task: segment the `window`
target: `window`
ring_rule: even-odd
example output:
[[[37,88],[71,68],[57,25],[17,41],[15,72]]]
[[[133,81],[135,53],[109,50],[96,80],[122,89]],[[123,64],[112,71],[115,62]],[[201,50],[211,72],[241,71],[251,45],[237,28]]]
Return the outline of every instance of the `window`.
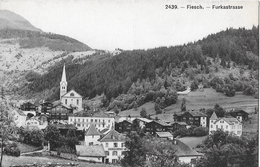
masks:
[[[70,96],[74,96],[74,93],[71,93]]]
[[[223,125],[221,125],[221,129],[223,129]]]
[[[114,143],[114,147],[118,147],[118,143]]]
[[[117,156],[117,151],[113,151],[112,154],[113,156]]]
[[[218,125],[216,125],[216,129],[218,129]]]
[[[81,121],[84,122],[84,119]]]
[[[110,120],[107,121],[110,123]]]
[[[213,125],[211,125],[211,128],[213,128]]]
[[[108,147],[109,145],[109,143],[105,143],[105,147]]]
[[[195,120],[199,120],[199,118],[195,118]]]
[[[228,129],[228,125],[226,125],[226,129]]]
[[[108,156],[109,156],[109,151],[105,151],[105,155]]]
[[[77,105],[79,105],[79,100],[77,98]]]
[[[121,143],[121,147],[124,147],[124,143]]]
[[[97,122],[97,119],[95,119],[95,122]]]
[[[80,119],[78,119],[78,122],[80,122]]]
[[[93,119],[91,119],[91,122],[93,122]]]
[[[67,106],[67,99],[65,99],[65,103]]]
[[[92,135],[92,138],[94,138],[94,135]]]
[[[93,145],[93,142],[89,142],[89,145]]]

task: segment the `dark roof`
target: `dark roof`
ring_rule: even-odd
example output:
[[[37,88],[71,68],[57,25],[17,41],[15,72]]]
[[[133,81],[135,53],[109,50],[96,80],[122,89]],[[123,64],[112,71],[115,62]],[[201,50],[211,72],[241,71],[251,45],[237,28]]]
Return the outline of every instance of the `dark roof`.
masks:
[[[203,117],[207,117],[207,115],[201,112],[197,111],[186,111],[189,113],[194,117],[196,116]]]
[[[232,110],[228,112],[231,113],[243,113],[248,115],[250,114],[243,110],[235,109],[237,110]]]
[[[106,156],[105,153],[104,149],[102,145],[76,145],[76,150],[79,156],[90,157],[104,157]]]
[[[171,126],[171,125],[166,123],[162,121],[155,121],[155,120],[151,122],[150,123],[154,122],[163,126]],[[148,122],[148,124],[149,124],[149,123]]]
[[[100,142],[108,142],[121,141],[125,141],[125,136],[124,136],[115,130],[113,128],[111,131],[102,138],[101,137]]]
[[[101,135],[96,128],[94,124],[91,124],[90,126],[86,131],[85,135],[88,136],[97,135]]]

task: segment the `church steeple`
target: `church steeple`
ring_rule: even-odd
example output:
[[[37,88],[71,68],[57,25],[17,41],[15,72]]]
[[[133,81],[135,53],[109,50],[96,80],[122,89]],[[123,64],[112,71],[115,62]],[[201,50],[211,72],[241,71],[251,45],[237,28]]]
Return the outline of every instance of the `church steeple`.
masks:
[[[67,93],[67,87],[66,74],[65,65],[64,63],[63,69],[62,76],[60,84],[60,100],[62,96]]]

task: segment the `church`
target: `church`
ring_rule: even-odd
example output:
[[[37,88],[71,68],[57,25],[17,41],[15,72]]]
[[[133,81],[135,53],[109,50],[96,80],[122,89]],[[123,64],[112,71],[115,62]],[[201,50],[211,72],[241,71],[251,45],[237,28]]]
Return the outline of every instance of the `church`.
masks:
[[[60,83],[60,100],[61,104],[68,108],[69,108],[73,109],[73,113],[83,110],[82,105],[82,96],[74,90],[73,89],[68,92],[67,91],[67,86],[68,84],[66,78],[66,76],[65,63],[63,67],[62,77]]]

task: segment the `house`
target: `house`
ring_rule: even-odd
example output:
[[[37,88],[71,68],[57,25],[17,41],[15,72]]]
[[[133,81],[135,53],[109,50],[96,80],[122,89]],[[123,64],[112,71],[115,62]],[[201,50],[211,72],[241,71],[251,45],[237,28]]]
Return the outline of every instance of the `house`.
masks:
[[[24,103],[20,105],[20,109],[23,111],[36,111],[37,109],[36,105],[35,105],[30,102],[25,102],[27,103]]]
[[[27,120],[26,119],[25,125],[30,126],[36,126],[40,129],[44,129],[48,126],[48,122],[43,122],[38,119],[38,117],[33,117],[31,118]]]
[[[188,128],[186,127],[188,126],[186,122],[173,122],[171,123],[173,130],[174,131],[184,128]]]
[[[85,145],[98,145],[102,144],[98,141],[100,139],[101,135],[96,128],[94,124],[91,124],[89,128],[86,130],[85,135]]]
[[[99,140],[103,146],[105,151],[106,158],[105,159],[105,163],[115,163],[119,160],[123,158],[123,153],[126,149],[125,144],[125,136],[116,131],[117,130],[112,129],[112,130]]]
[[[59,124],[54,124],[59,130],[61,135],[66,136],[67,133],[69,129],[74,130],[76,131],[77,129],[74,125],[70,124],[63,124],[57,123]]]
[[[148,133],[155,134],[155,132],[159,132],[170,131],[172,130],[172,126],[169,124],[164,123],[166,122],[160,121],[153,121],[148,123],[147,123],[145,127],[145,132]]]
[[[69,90],[71,91],[67,92],[67,83],[66,76],[65,63],[63,67],[62,77],[60,83],[60,101],[62,104],[68,108],[72,108],[73,109],[73,113],[83,110],[82,105],[82,96],[74,90]]]
[[[104,149],[102,145],[76,145],[76,149],[78,157],[79,160],[83,160],[91,162],[97,162],[104,163],[104,160],[106,156],[105,153]]]
[[[118,123],[115,123],[115,130],[119,132],[119,133],[130,132],[132,129],[132,122],[128,120],[124,120]]]
[[[26,117],[27,117],[24,113],[24,112],[18,109],[19,110],[14,110],[12,111],[14,115],[13,114],[14,120],[14,121],[17,127],[20,127],[26,125]]]
[[[147,123],[153,122],[152,121],[152,120],[145,118],[137,118],[133,120],[133,124],[135,124],[139,125],[140,128],[143,129]]]
[[[198,126],[207,127],[207,115],[201,112],[197,111],[187,111],[185,112],[180,114],[179,112],[179,114],[175,113],[174,116],[174,121],[179,122],[185,122],[189,125],[193,125]]]
[[[173,143],[176,147],[176,152],[175,152],[177,159],[180,163],[184,163],[191,164],[191,166],[195,166],[194,165],[193,163],[195,159],[199,158],[204,155],[201,153],[199,153],[193,149],[189,147],[189,146],[177,139],[175,139],[174,138]]]
[[[104,129],[113,129],[111,128],[115,126],[115,119],[104,114],[90,116],[86,113],[83,111],[79,111],[81,112],[78,112],[68,116],[68,123],[70,124],[74,124],[78,129],[79,130],[88,129],[91,124],[95,124],[97,129],[100,131],[101,131]]]
[[[49,113],[52,107],[53,107],[53,103],[46,101],[42,101],[44,102],[40,103],[40,109],[41,113],[45,113],[43,114]]]
[[[72,114],[73,110],[70,108],[66,106],[61,103],[55,105],[49,110],[50,120],[68,120],[69,113],[70,114]]]
[[[243,110],[234,110],[234,109],[224,114],[227,116],[231,116],[235,118],[236,118],[241,122],[245,120],[248,120],[248,116],[249,114]]]
[[[242,123],[236,118],[231,117],[227,118],[226,117],[220,118],[218,118],[215,113],[214,111],[211,117],[210,118],[210,122],[209,131],[210,135],[213,131],[218,131],[216,130],[220,129],[224,131],[229,131],[227,132],[232,133],[238,136],[241,136],[242,134]]]
[[[168,140],[173,140],[173,135],[169,132],[156,132],[156,136],[159,138],[165,139]]]

